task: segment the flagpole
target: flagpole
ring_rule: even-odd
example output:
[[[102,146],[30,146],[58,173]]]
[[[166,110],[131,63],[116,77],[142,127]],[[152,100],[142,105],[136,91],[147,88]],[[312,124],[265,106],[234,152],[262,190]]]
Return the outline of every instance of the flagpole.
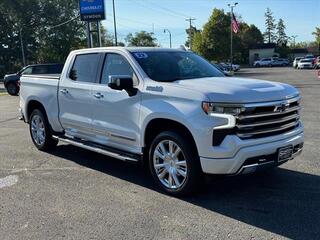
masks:
[[[230,70],[233,70],[232,66],[233,62],[233,30],[232,26],[233,16],[233,8],[238,4],[237,2],[233,4],[229,4],[227,5],[231,8],[230,15]]]

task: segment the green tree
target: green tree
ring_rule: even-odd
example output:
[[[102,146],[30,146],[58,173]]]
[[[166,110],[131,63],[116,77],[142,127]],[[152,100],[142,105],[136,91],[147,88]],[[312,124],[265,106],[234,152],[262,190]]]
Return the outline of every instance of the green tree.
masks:
[[[185,41],[185,46],[190,47],[190,36],[192,41],[193,41],[196,34],[200,32],[201,31],[196,28],[197,27],[191,26],[191,30],[190,28],[186,29],[186,33],[188,34],[188,38],[186,42]]]
[[[277,44],[281,46],[283,46],[287,45],[288,39],[288,37],[285,32],[286,27],[284,23],[283,19],[280,18],[278,22],[276,27],[277,31]]]
[[[249,49],[254,46],[254,45],[263,43],[263,36],[260,30],[254,25],[253,24],[249,25],[243,22],[240,26],[240,30],[239,35],[236,35],[237,38],[236,38],[239,43],[238,44],[237,48],[235,48],[235,52],[240,52],[239,59],[235,59],[239,62],[242,63],[248,63],[249,59]]]
[[[230,52],[230,17],[222,10],[215,8],[212,13],[208,21],[204,26],[202,32],[195,35],[194,43],[194,51],[198,53],[206,58],[211,61],[215,60],[216,61],[220,61],[228,59]],[[198,35],[201,34],[201,37]]]
[[[37,62],[64,62],[70,51],[81,48],[86,47],[85,23],[80,21],[78,7],[78,1],[76,0],[67,1],[61,0],[53,0],[51,1],[39,0],[39,5],[41,9],[40,13],[43,21],[38,28],[35,34],[40,45],[37,51]]]
[[[311,33],[315,36],[316,39],[316,43],[317,41],[320,45],[320,27],[316,27],[315,31]]]
[[[74,0],[67,1],[61,0],[2,0],[0,3],[0,58],[0,65],[5,65],[4,72],[14,71],[21,67],[22,63],[21,50],[21,44],[20,37],[22,38],[27,64],[33,63],[54,62],[63,62],[71,50],[84,47],[86,46],[85,25],[79,18],[78,1]]]
[[[128,44],[128,46],[137,46],[154,47],[159,45],[156,43],[157,39],[155,38],[153,33],[151,33],[144,31],[139,31],[141,32],[136,32],[134,36],[132,33],[129,33],[125,39]]]
[[[275,42],[276,40],[275,30],[276,26],[272,11],[268,8],[267,9],[265,13],[265,25],[266,29],[264,33],[265,42],[266,40],[268,43]]]

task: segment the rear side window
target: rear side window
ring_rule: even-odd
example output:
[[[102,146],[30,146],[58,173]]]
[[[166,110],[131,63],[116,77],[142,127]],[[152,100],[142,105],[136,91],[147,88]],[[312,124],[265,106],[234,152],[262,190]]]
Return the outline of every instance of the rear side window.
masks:
[[[34,66],[33,69],[32,73],[35,74],[47,74],[48,71],[48,67],[44,65],[43,66],[41,65],[39,66]]]
[[[80,82],[88,82],[92,83],[96,82],[96,77],[99,65],[100,58],[100,54],[95,53],[93,54],[89,54],[77,55],[72,68],[71,73],[74,77],[73,76],[73,80]]]
[[[51,74],[59,74],[61,73],[63,68],[63,64],[55,64],[53,65],[49,65],[48,68],[48,73]]]

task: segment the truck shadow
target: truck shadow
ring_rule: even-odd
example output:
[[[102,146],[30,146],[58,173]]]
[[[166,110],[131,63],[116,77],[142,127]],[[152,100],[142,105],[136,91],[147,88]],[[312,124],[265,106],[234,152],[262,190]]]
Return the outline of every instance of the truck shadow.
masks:
[[[279,168],[268,172],[245,176],[223,178],[215,179],[208,184],[202,192],[192,197],[182,198],[180,200],[190,203],[261,229],[292,239],[319,239],[320,233],[320,176],[294,171],[282,168]],[[147,171],[141,167],[116,160],[69,145],[61,145],[52,154],[61,158],[72,161],[78,164],[147,188],[153,191],[158,191]]]

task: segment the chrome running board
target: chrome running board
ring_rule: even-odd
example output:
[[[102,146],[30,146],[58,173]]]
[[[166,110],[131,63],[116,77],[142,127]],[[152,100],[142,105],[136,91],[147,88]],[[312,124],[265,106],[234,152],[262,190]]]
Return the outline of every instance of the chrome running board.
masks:
[[[53,136],[53,138],[66,143],[88,150],[108,156],[114,158],[125,161],[135,162],[139,162],[139,160],[143,157],[138,154],[134,154],[125,152],[117,149],[115,149],[98,144],[93,143],[84,141],[79,139],[79,140],[63,137]]]

